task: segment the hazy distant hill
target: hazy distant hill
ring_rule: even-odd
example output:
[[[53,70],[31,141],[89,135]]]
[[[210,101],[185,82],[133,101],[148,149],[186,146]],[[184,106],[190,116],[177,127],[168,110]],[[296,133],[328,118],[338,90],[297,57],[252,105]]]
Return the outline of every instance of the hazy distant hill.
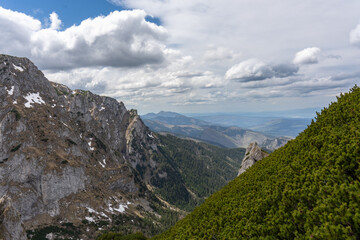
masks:
[[[311,123],[311,119],[309,118],[281,118],[279,119],[274,119],[260,125],[250,127],[250,129],[272,135],[279,136],[286,136],[295,137],[301,132]]]
[[[196,139],[216,145],[229,148],[241,147],[245,148],[252,142],[256,141],[263,148],[273,150],[284,145],[290,138],[282,137],[274,137],[268,134],[232,126],[233,127],[227,127],[211,124],[205,121],[192,118],[173,112],[160,112],[157,114],[152,113],[141,116],[147,126],[154,131],[159,132],[168,132],[180,136]]]
[[[285,114],[280,112],[268,113],[255,113],[233,114],[222,114],[202,115],[197,115],[193,118],[200,120],[210,123],[209,124],[224,126],[236,126],[241,128],[245,128],[275,136],[284,136],[295,137],[309,125],[311,121],[312,117],[297,117],[300,116],[310,116],[302,112],[305,110],[299,110],[299,115],[296,117],[285,117]],[[294,112],[289,112],[287,116],[296,116]]]
[[[169,124],[176,125],[198,125],[202,126],[211,125],[211,124],[205,121],[200,120],[182,115],[178,113],[161,111],[162,112],[156,113],[158,114],[152,113],[140,116],[144,119],[156,121],[158,121]]]

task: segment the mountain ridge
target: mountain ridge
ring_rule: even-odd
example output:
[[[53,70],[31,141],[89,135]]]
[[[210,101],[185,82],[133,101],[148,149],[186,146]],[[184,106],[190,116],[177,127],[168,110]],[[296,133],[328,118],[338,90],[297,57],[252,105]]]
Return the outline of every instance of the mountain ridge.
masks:
[[[135,110],[127,110],[124,104],[112,98],[101,96],[82,90],[72,90],[64,85],[48,81],[43,74],[29,59],[0,54],[0,239],[43,239],[47,236],[53,238],[90,239],[104,231],[113,231],[129,233],[141,230],[149,237],[162,229],[170,226],[180,217],[186,214],[185,207],[190,209],[205,198],[197,188],[204,183],[188,182],[182,173],[190,170],[178,167],[176,156],[171,156],[172,152],[183,151],[184,145],[173,146],[166,139],[150,131]],[[225,176],[235,174],[243,156],[244,150],[240,149],[224,153],[223,158],[217,155],[224,150],[208,145],[200,145],[191,141],[188,153],[201,168],[201,177],[216,171],[215,178],[208,179],[212,184]],[[231,162],[234,166],[217,173],[218,165],[209,165],[213,160]],[[220,185],[209,187],[206,196],[230,180],[228,176]],[[190,154],[193,150],[198,149],[197,154]]]
[[[193,118],[188,117],[174,112],[160,112],[157,114],[152,113],[143,116],[145,124],[152,130],[158,132],[168,132],[180,137],[187,137],[223,147],[231,148],[235,148],[239,147],[246,148],[250,143],[255,141],[258,142],[261,147],[272,151],[284,145],[290,138],[284,137],[276,137],[251,130],[241,128],[234,126],[226,127],[217,125]]]

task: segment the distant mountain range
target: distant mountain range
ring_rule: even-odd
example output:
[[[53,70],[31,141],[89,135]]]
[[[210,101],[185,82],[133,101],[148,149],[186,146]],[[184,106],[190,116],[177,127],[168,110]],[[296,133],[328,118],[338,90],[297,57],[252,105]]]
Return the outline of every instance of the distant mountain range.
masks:
[[[294,111],[282,112],[277,112],[269,113],[271,112],[255,113],[239,113],[241,114],[233,113],[234,114],[224,113],[207,114],[201,115],[197,114],[193,116],[193,118],[204,121],[208,123],[223,126],[236,126],[241,128],[245,128],[275,136],[286,136],[294,138],[301,132],[311,123],[312,115],[308,114],[305,109],[300,109],[297,116]],[[316,113],[315,109],[313,112]]]
[[[199,119],[189,117],[173,112],[165,112],[163,111],[156,114],[154,113],[147,114],[142,116],[144,123],[152,130],[158,132],[166,132],[185,137],[195,139],[216,145],[229,148],[246,147],[252,142],[256,141],[261,147],[272,151],[284,145],[291,138],[287,137],[276,137],[259,132],[234,126],[222,126]]]

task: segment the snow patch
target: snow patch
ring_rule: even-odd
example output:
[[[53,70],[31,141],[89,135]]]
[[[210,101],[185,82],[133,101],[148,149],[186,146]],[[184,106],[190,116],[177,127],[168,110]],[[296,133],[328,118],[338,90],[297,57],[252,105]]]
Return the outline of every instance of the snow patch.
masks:
[[[40,97],[39,93],[28,93],[28,95],[24,98],[28,101],[25,103],[25,107],[28,108],[30,108],[32,103],[45,104],[45,103],[41,97]]]
[[[88,212],[91,213],[97,213],[98,215],[98,212],[93,209],[89,207],[87,207]]]
[[[92,217],[85,217],[86,220],[90,222],[95,222],[95,219]]]
[[[114,211],[111,204],[109,202],[108,207],[109,210],[112,214]]]
[[[129,207],[125,204],[119,204],[119,207],[118,208],[114,208],[112,209],[118,212],[123,213],[124,213],[126,209],[127,208]]]
[[[94,147],[91,147],[92,141],[91,143],[92,139],[91,137],[90,140],[88,143],[88,145],[91,151],[94,151]]]
[[[13,95],[14,91],[14,86],[12,86],[10,90],[7,90],[7,91],[9,95]]]
[[[20,66],[18,66],[14,64],[12,64],[15,70],[22,72],[24,71],[24,68]]]
[[[105,168],[106,164],[106,159],[104,158],[101,163],[99,160],[100,165],[104,168]]]

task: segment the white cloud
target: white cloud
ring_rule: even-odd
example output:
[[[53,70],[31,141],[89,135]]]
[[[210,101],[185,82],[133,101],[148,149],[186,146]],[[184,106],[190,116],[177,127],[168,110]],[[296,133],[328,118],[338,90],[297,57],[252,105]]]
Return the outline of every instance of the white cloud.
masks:
[[[352,78],[337,84],[337,79],[327,77],[342,73],[356,73],[360,62],[358,52],[349,46],[349,30],[354,29],[350,35],[350,43],[359,46],[359,27],[354,28],[358,22],[359,0],[347,0],[338,5],[338,0],[319,0],[298,2],[278,0],[267,1],[235,0],[186,0],[180,1],[158,0],[107,0],[114,4],[130,9],[144,9],[135,11],[114,12],[108,15],[86,20],[80,24],[63,30],[61,20],[54,14],[50,23],[42,26],[38,20],[20,13],[0,8],[0,51],[10,54],[29,57],[42,69],[48,69],[45,73],[50,80],[64,83],[73,88],[89,89],[97,93],[114,97],[132,107],[137,107],[141,111],[178,110],[183,105],[188,104],[182,110],[186,112],[193,104],[198,106],[197,111],[235,110],[233,106],[247,107],[251,110],[260,108],[267,110],[269,99],[287,98],[280,103],[285,105],[297,96],[322,95],[321,101],[328,103],[334,99],[324,97],[335,91],[345,91],[359,79]],[[304,54],[295,62],[299,65],[273,63],[290,63],[297,51],[308,46],[317,46],[323,53],[316,54],[312,53]],[[251,104],[243,105],[244,96],[249,96],[250,102],[252,93],[259,99],[264,95],[262,105]],[[161,27],[145,21],[147,14],[160,19]],[[319,97],[314,100],[308,100],[309,104],[318,104]],[[295,105],[302,107],[305,97]],[[301,64],[316,63],[309,67],[305,67]]]
[[[356,46],[360,47],[360,24],[358,24],[357,27],[350,32],[350,43]]]
[[[248,87],[250,89],[242,97],[246,99],[257,99],[280,98],[302,97],[317,96],[323,96],[331,92],[335,92],[347,87],[352,81],[348,79],[340,79],[328,76],[327,77],[313,78],[302,79],[302,78],[283,79],[279,79],[275,82],[271,82],[270,80],[266,80],[261,82],[241,83],[244,87]]]
[[[123,4],[122,0],[107,0],[108,2],[117,6],[122,6]]]
[[[164,42],[167,36],[166,30],[162,27],[145,21],[146,14],[143,10],[123,11],[115,11],[106,16],[100,16],[93,19],[87,19],[82,21],[80,25],[68,28],[63,31],[59,31],[61,21],[54,11],[50,16],[51,24],[50,28],[41,28],[41,22],[24,14],[4,9],[0,7],[0,22],[1,32],[4,33],[0,41],[0,51],[10,54],[26,56],[30,58],[43,69],[64,69],[93,66],[135,67],[147,64],[158,64],[164,61],[164,52],[166,48]]]
[[[318,59],[320,55],[321,51],[321,49],[316,47],[310,47],[312,48],[307,48],[301,51],[297,52],[293,60],[293,63],[296,64],[302,65],[305,64],[314,64],[318,63]]]
[[[263,62],[259,60],[255,59],[249,59],[231,67],[226,73],[225,76],[226,79],[237,79],[245,81],[260,80],[268,78],[272,75],[271,73],[271,69]]]
[[[29,44],[32,33],[41,30],[41,22],[38,20],[26,15],[22,13],[9,10],[0,7],[0,28],[1,32],[0,45],[0,52],[5,53],[23,56],[28,54],[29,50]]]
[[[200,71],[196,70],[193,58],[189,56],[181,56],[177,51],[168,51],[166,58],[168,63],[160,68],[155,68],[151,66],[145,66],[141,68],[131,69],[121,69],[112,67],[90,68],[80,68],[62,71],[44,71],[49,80],[65,84],[72,88],[88,89],[96,93],[112,97],[131,105],[142,104],[148,101],[154,101],[166,97],[170,100],[179,97],[180,103],[185,100],[184,96],[192,96],[186,94],[201,91],[207,91],[225,86],[228,82],[210,71]]]
[[[235,54],[232,50],[222,47],[209,46],[211,47],[207,50],[205,52],[203,57],[205,61],[220,61],[228,59],[232,59],[235,55]]]
[[[57,30],[59,30],[61,26],[61,22],[62,23],[58,16],[55,12],[53,12],[50,14],[50,18],[51,24],[50,29]]]
[[[230,79],[237,80],[241,82],[245,82],[256,81],[262,80],[270,78],[282,78],[294,75],[298,71],[298,67],[289,64],[271,65],[265,63],[257,59],[249,59],[233,66],[226,72],[225,77],[226,79]]]

